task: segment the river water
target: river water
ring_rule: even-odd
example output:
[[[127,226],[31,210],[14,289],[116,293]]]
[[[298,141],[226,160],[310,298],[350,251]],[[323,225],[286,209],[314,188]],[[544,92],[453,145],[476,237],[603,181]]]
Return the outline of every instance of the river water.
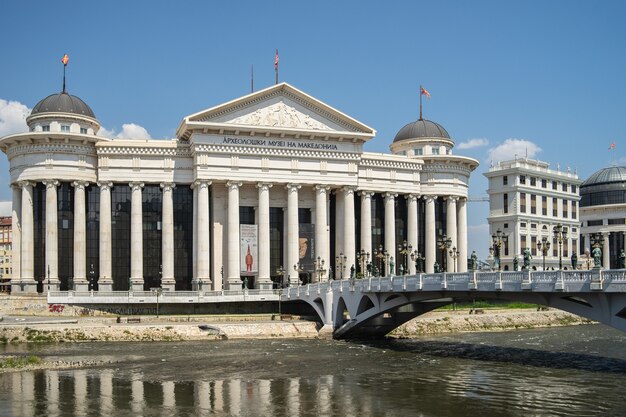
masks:
[[[369,342],[350,342],[326,340],[247,340],[202,342],[88,343],[1,347],[2,351],[37,354],[48,360],[101,360],[115,363],[84,369],[28,371],[0,374],[0,416],[130,415],[293,416],[593,416],[626,415],[626,334],[601,325],[582,326],[489,333],[469,333],[412,339]]]

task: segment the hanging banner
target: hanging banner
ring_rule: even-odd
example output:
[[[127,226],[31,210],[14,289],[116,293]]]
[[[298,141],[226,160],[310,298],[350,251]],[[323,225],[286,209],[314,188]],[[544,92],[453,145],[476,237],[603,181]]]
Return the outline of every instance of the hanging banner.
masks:
[[[299,263],[304,272],[312,273],[314,272],[315,246],[315,224],[307,224],[301,223],[299,226]]]
[[[242,276],[250,276],[255,275],[258,271],[258,225],[240,225],[240,267]]]

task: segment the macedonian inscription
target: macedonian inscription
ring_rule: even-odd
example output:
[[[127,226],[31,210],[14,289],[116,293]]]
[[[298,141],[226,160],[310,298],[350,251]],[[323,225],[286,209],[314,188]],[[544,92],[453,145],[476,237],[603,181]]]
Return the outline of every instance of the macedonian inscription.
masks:
[[[339,150],[336,144],[327,143],[305,142],[298,142],[282,140],[272,139],[241,138],[232,137],[224,137],[222,143],[222,144],[256,146],[280,148],[299,148],[306,149],[329,150]]]

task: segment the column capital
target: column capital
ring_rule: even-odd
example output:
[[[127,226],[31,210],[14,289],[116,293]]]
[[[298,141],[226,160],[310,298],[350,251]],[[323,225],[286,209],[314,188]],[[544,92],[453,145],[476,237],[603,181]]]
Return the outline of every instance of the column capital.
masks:
[[[85,181],[75,181],[71,183],[73,184],[72,185],[75,189],[76,190],[84,190],[89,184],[89,182]]]
[[[226,187],[230,190],[239,189],[243,184],[242,182],[238,181],[229,181],[226,183]]]
[[[172,191],[176,186],[176,184],[172,182],[163,182],[165,183],[161,183],[160,186],[163,190],[164,192],[167,191]]]
[[[384,195],[385,200],[391,199],[395,199],[398,195],[397,193],[387,192]]]
[[[142,182],[131,182],[130,181],[129,186],[133,191],[140,190],[144,187],[144,183]]]
[[[60,184],[58,180],[45,180],[41,182],[46,186],[46,189],[55,188]]]
[[[207,187],[208,188],[212,183],[212,181],[208,180],[195,180],[190,186],[192,189],[197,188],[203,188]]]
[[[445,199],[447,201],[453,202],[457,202],[458,201],[460,197],[458,196],[446,196]]]
[[[413,193],[409,194],[406,194],[405,197],[409,202],[416,202],[420,197],[420,195],[418,194]]]
[[[291,191],[292,190],[296,190],[301,188],[301,184],[289,183],[285,186],[286,189]]]
[[[20,181],[16,183],[19,188],[23,189],[29,186],[34,186],[35,184],[35,182],[29,181]]]
[[[427,202],[436,200],[439,197],[435,195],[424,195],[423,197],[426,201]]]
[[[343,186],[342,189],[346,195],[354,194],[356,192],[357,188],[353,186]]]
[[[330,190],[330,186],[318,184],[319,185],[315,185],[314,189],[319,193],[326,193]]]
[[[258,188],[263,191],[266,191],[273,187],[273,183],[261,182],[260,182],[256,184],[257,188]]]
[[[97,182],[96,184],[100,187],[101,191],[106,190],[110,190],[113,186],[113,182]]]
[[[376,192],[364,190],[361,190],[358,192],[358,196],[359,195],[366,198],[371,198],[375,193]]]

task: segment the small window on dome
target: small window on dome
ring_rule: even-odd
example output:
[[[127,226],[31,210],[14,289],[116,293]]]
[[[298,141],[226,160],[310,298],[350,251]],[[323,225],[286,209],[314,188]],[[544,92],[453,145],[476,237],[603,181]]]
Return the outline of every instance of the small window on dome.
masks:
[[[61,131],[64,132],[69,132],[70,130],[70,126],[68,125],[61,125]]]
[[[47,132],[51,131],[50,130],[50,125],[43,125],[42,127],[42,131]]]
[[[419,156],[423,155],[423,149],[421,148],[415,148],[414,151],[414,155],[418,156],[419,154]]]
[[[435,155],[439,155],[440,151],[438,147],[432,147],[432,154]]]
[[[80,129],[80,133],[83,134],[87,134],[87,128],[85,128],[81,127]]]

